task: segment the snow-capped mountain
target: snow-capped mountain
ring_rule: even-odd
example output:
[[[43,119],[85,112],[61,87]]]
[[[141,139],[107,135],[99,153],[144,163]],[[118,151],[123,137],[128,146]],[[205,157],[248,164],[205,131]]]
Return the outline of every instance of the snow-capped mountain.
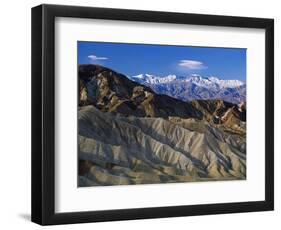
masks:
[[[206,86],[210,87],[211,86],[218,86],[221,88],[233,88],[242,86],[244,84],[242,81],[236,80],[223,80],[213,76],[206,78],[199,75],[196,75],[194,74],[189,77],[187,77],[185,81],[188,82],[194,83],[200,86],[206,87]]]
[[[138,74],[140,75],[132,76],[130,79],[140,83],[153,84],[158,84],[167,83],[173,81],[177,79],[177,76],[175,75],[169,75],[164,77],[156,76],[149,74]]]
[[[181,100],[188,101],[199,99],[221,99],[233,103],[238,104],[246,101],[246,85],[244,82],[237,80],[223,80],[213,76],[209,77],[203,77],[199,75],[195,74],[186,77],[173,75],[164,76],[164,77],[147,74],[142,74],[134,76],[128,77],[128,78],[134,81],[147,86],[153,89],[156,93],[161,94],[165,94]]]

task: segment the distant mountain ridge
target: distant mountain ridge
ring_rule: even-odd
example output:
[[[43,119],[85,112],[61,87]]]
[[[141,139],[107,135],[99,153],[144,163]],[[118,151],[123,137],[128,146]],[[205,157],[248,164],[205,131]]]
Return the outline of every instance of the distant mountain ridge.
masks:
[[[170,75],[163,77],[159,77],[154,75],[148,74],[141,74],[134,76],[128,78],[130,79],[140,83],[144,83],[144,82],[148,84],[156,84],[167,83],[176,80],[178,80],[178,76],[174,75]]]
[[[203,77],[199,75],[195,74],[186,77],[174,75],[170,75],[162,77],[149,74],[140,74],[135,76],[126,76],[131,80],[141,84],[149,87],[159,94],[163,94],[185,101],[190,101],[200,99],[204,100],[215,99],[220,99],[229,102],[237,104],[241,103],[246,101],[246,85],[244,82],[237,80],[223,80],[213,76],[209,77]]]

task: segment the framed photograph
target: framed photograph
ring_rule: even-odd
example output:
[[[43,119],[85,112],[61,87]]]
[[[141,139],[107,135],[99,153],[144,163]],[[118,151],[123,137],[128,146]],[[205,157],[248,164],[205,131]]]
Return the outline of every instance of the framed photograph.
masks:
[[[269,19],[192,14],[101,8],[49,5],[40,5],[32,9],[32,221],[42,225],[139,219],[273,210],[274,204],[274,20]]]

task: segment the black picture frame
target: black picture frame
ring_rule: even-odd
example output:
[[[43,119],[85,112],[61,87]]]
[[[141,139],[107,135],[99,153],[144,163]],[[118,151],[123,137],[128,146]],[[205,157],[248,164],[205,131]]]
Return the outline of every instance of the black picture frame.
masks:
[[[32,8],[32,211],[32,221],[42,225],[63,224],[138,219],[202,215],[273,210],[274,206],[274,19],[238,17],[162,12],[101,8],[85,7],[54,5],[41,5]],[[265,88],[266,92],[265,105],[266,111],[265,144],[265,201],[195,205],[164,207],[97,211],[62,213],[55,213],[55,118],[55,53],[54,40],[55,32],[54,28],[56,17],[120,20],[130,21],[164,23],[222,26],[248,28],[260,28],[265,29],[265,77]]]

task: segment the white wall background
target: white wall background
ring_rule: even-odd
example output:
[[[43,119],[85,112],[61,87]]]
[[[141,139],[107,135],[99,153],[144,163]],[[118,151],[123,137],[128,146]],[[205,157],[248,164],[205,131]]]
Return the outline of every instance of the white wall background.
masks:
[[[1,2],[1,10],[0,61],[1,65],[0,102],[0,157],[1,182],[0,197],[0,223],[1,229],[39,229],[39,226],[30,222],[30,188],[31,184],[30,175],[31,171],[30,136],[30,125],[31,121],[30,114],[31,107],[30,100],[31,95],[30,90],[30,33],[31,7],[43,3],[77,5],[120,8],[169,11],[195,13],[261,17],[275,18],[275,115],[275,204],[275,212],[248,213],[194,217],[186,217],[146,220],[70,225],[66,227],[69,229],[90,229],[94,228],[105,229],[143,229],[150,228],[165,229],[178,228],[201,229],[216,229],[259,228],[264,229],[280,225],[281,211],[281,166],[281,125],[279,117],[281,117],[281,91],[277,86],[281,86],[279,63],[281,51],[280,36],[281,19],[278,1],[271,0],[257,1],[234,0],[236,1],[214,0],[210,1],[206,0],[187,1],[173,0],[174,1],[148,0],[135,1],[129,0],[97,0],[93,1],[81,0],[73,0],[39,1],[35,0],[23,1],[10,0]],[[67,226],[55,226],[54,229],[63,229]]]

